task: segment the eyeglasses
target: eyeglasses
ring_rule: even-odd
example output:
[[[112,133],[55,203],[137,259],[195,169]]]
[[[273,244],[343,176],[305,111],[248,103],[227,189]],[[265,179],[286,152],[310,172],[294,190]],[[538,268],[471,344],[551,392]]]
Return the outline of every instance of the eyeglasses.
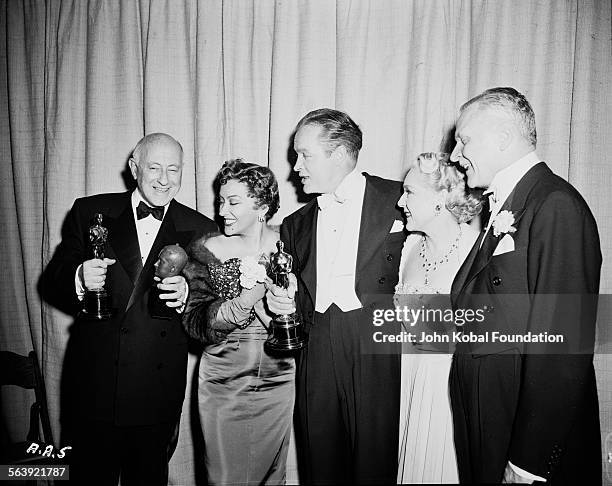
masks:
[[[449,164],[449,154],[442,152],[427,152],[420,154],[417,158],[417,162],[418,166],[422,173],[426,174],[430,174],[438,170],[439,170],[440,166]]]

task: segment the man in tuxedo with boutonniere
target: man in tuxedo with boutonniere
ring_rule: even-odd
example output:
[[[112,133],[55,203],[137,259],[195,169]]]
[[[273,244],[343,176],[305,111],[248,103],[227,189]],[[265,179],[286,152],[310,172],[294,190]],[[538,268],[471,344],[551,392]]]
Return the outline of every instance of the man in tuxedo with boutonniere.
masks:
[[[397,202],[403,191],[401,183],[362,173],[356,169],[358,153],[362,145],[362,131],[346,113],[324,108],[307,113],[297,124],[293,143],[297,159],[294,169],[299,174],[305,193],[321,195],[287,217],[281,226],[281,236],[287,252],[293,256],[294,285],[288,292],[275,286],[268,294],[267,300],[271,310],[280,315],[296,310],[308,336],[307,347],[300,353],[296,378],[298,412],[302,442],[300,477],[307,484],[393,484],[397,476],[399,405],[399,358],[397,354],[380,354],[373,342],[373,312],[392,296],[397,282],[401,248],[405,238],[403,221]]]
[[[592,358],[601,262],[600,244],[595,220],[583,198],[568,182],[553,174],[535,152],[536,133],[534,112],[524,96],[512,88],[492,88],[475,97],[462,106],[456,129],[456,145],[450,158],[465,169],[468,186],[486,189],[490,204],[490,217],[474,247],[456,276],[452,288],[452,300],[454,309],[480,309],[485,316],[484,322],[462,326],[462,335],[473,340],[458,343],[451,370],[450,387],[460,481],[467,483],[530,483],[541,480],[553,484],[596,484],[601,482],[601,458],[597,392]]]
[[[167,245],[178,244],[184,248],[200,234],[215,230],[216,226],[210,219],[174,200],[181,186],[184,150],[175,139],[163,132],[145,135],[137,144],[128,164],[138,187],[133,192],[102,194],[77,199],[65,220],[62,240],[43,275],[43,296],[77,317],[70,331],[63,372],[62,431],[69,430],[68,445],[72,445],[71,480],[76,484],[117,485],[121,475],[121,484],[168,484],[168,462],[173,451],[185,392],[187,365],[187,337],[181,325],[181,314],[187,295],[185,278],[179,275],[164,278],[157,285],[167,306],[173,310],[164,318],[153,317],[148,310],[148,296],[154,283],[155,265],[161,249]],[[115,314],[108,320],[87,320],[79,313],[85,292],[103,287],[107,288]],[[90,257],[89,228],[96,212],[102,214],[102,225],[106,230],[104,259]]]

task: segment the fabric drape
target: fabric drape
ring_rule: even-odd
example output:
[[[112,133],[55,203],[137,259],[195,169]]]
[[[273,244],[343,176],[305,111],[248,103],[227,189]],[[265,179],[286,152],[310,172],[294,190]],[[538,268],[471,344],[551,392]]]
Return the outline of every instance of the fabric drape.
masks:
[[[309,110],[328,105],[349,112],[365,133],[359,167],[373,174],[400,180],[418,153],[452,147],[451,130],[459,105],[485,88],[502,85],[517,87],[532,102],[538,125],[538,152],[555,172],[575,184],[590,205],[599,225],[604,259],[600,292],[612,292],[612,235],[611,200],[612,102],[609,93],[612,76],[612,2],[607,0],[571,0],[547,2],[528,0],[295,0],[0,0],[0,182],[2,289],[0,296],[0,348],[25,354],[33,348],[41,355],[55,432],[59,439],[59,385],[63,354],[71,322],[67,316],[41,302],[37,287],[39,277],[60,239],[62,223],[76,196],[124,190],[129,176],[126,164],[131,148],[146,132],[167,131],[183,144],[186,162],[179,200],[210,216],[215,213],[211,181],[224,160],[239,156],[270,167],[278,175],[282,205],[273,222],[278,223],[304,201],[291,170],[291,134],[297,120]],[[178,447],[170,466],[171,484],[193,484],[195,458],[191,430],[191,390],[187,389]],[[603,438],[612,428],[612,360],[605,353],[597,357]],[[29,396],[10,390],[3,400],[2,414],[12,436],[22,431],[27,420],[23,405]],[[197,358],[189,356],[189,384]]]

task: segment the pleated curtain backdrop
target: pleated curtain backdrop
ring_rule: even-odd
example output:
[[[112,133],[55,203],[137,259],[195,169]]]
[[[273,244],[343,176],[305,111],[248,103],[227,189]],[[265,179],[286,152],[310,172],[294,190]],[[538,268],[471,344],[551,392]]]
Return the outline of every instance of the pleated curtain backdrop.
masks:
[[[147,132],[169,132],[184,145],[186,162],[179,200],[212,217],[213,208],[212,180],[223,161],[238,156],[271,167],[280,180],[281,205],[276,224],[300,205],[288,162],[291,134],[297,120],[309,110],[328,105],[349,112],[365,133],[359,165],[364,171],[400,180],[418,153],[448,147],[448,136],[461,103],[491,86],[513,86],[527,95],[535,110],[539,135],[538,152],[556,173],[574,183],[591,206],[599,226],[604,257],[601,292],[610,294],[612,245],[611,195],[612,105],[610,93],[612,76],[612,2],[607,0],[300,0],[0,0],[0,181],[2,289],[0,296],[0,348],[22,353],[34,348],[42,357],[55,432],[59,438],[59,379],[71,318],[41,302],[36,282],[60,239],[61,224],[75,198],[96,193],[124,191],[127,159],[134,144]],[[170,484],[194,484],[195,457],[191,431],[191,390],[187,389],[178,448],[171,462]],[[612,361],[607,354],[596,355],[603,437],[612,429]],[[12,435],[24,429],[23,397],[13,390],[3,398],[3,420]],[[196,357],[190,355],[188,383],[192,382]]]

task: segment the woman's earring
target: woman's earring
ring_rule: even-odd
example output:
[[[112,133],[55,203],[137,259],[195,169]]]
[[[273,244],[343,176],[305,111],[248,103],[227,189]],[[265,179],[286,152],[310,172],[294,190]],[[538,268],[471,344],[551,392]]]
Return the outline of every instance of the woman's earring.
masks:
[[[257,220],[259,221],[257,222],[263,223],[265,220],[264,214],[259,214]]]
[[[436,216],[440,215],[442,207],[440,203],[439,203],[434,206],[435,215]]]

